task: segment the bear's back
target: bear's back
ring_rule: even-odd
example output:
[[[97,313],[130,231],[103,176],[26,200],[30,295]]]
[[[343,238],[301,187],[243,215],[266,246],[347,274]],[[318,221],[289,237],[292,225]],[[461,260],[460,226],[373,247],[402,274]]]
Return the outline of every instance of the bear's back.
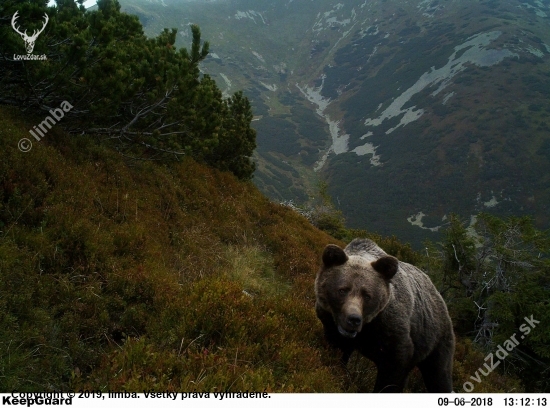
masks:
[[[371,240],[367,238],[356,238],[349,243],[344,250],[348,256],[352,255],[361,256],[377,259],[384,256],[387,256],[387,253],[379,247],[376,243]]]
[[[413,265],[400,261],[398,271],[391,281],[391,289],[392,293],[389,304],[381,313],[379,317],[388,325],[394,327],[407,326],[410,334],[414,341],[420,341],[416,334],[423,333],[424,337],[421,342],[434,343],[443,331],[452,330],[452,325],[444,301],[427,274]],[[371,262],[388,255],[385,251],[370,239],[358,238],[349,243],[345,250],[347,256],[360,256]],[[416,350],[421,353],[425,350]]]

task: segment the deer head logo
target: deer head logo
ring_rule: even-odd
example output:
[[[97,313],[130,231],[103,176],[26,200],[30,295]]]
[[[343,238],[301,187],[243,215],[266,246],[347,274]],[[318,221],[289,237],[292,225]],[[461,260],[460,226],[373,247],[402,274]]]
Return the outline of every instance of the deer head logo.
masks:
[[[38,35],[42,33],[46,26],[49,20],[48,16],[45,12],[44,18],[44,22],[42,28],[33,32],[32,36],[27,36],[27,31],[23,32],[19,31],[18,27],[16,25],[16,21],[18,17],[18,11],[16,11],[12,18],[11,24],[13,28],[22,38],[24,40],[26,49],[28,54],[31,54],[34,48],[36,39],[37,39]]]

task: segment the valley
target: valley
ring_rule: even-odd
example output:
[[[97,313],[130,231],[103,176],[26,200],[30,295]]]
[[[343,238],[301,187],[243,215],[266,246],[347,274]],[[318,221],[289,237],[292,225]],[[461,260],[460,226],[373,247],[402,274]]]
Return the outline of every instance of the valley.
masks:
[[[423,239],[438,239],[439,227],[452,212],[466,219],[483,210],[499,215],[531,215],[541,229],[549,227],[550,182],[550,73],[550,2],[501,0],[479,1],[351,1],[344,3],[332,0],[250,1],[245,0],[179,1],[122,0],[123,10],[138,15],[148,35],[155,35],[165,27],[179,29],[177,46],[188,46],[190,23],[198,24],[212,51],[201,67],[203,73],[213,77],[226,96],[241,89],[252,102],[257,139],[255,184],[274,201],[291,200],[302,205],[316,196],[319,179],[328,182],[330,194],[350,226],[401,237],[419,248]]]

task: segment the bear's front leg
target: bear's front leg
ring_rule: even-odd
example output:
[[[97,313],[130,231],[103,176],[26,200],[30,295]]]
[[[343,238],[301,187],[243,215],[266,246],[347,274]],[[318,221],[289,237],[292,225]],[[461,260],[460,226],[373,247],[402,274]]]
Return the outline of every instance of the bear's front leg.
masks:
[[[409,374],[414,367],[413,360],[414,347],[411,341],[405,341],[394,338],[391,342],[387,340],[382,344],[394,344],[394,347],[384,348],[380,348],[380,353],[375,361],[378,371],[376,382],[373,392],[377,393],[384,392],[394,392],[392,393],[402,392],[406,385]]]
[[[386,366],[379,366],[375,386],[373,392],[376,393],[401,393],[406,385],[408,376],[411,370],[405,368],[388,365]]]

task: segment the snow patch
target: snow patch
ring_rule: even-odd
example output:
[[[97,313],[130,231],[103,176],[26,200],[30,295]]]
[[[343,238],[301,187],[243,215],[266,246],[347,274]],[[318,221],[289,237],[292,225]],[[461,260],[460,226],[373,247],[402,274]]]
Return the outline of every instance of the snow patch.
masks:
[[[506,49],[490,49],[486,48],[489,44],[498,38],[502,34],[499,30],[494,32],[483,33],[470,37],[466,42],[456,47],[452,55],[450,56],[446,65],[438,69],[432,67],[430,71],[423,74],[417,81],[417,82],[399,96],[376,118],[367,118],[364,123],[367,126],[378,126],[386,120],[403,115],[402,116],[399,124],[385,133],[388,134],[400,127],[419,119],[425,111],[422,109],[418,109],[414,106],[404,109],[403,107],[410,101],[412,97],[426,88],[438,85],[438,88],[430,95],[435,96],[448,86],[451,82],[452,78],[466,69],[467,64],[473,64],[481,67],[494,65],[501,62],[505,58],[519,56]],[[457,58],[457,53],[465,49],[461,56]]]
[[[423,12],[423,16],[430,18],[433,18],[436,12],[440,10],[445,8],[444,6],[439,4],[439,2],[430,0],[422,0],[417,6],[418,9]]]
[[[219,75],[221,76],[224,81],[226,85],[226,90],[225,88],[222,92],[222,96],[223,98],[227,98],[230,97],[230,92],[229,92],[232,86],[232,82],[230,80],[225,74],[221,73]]]
[[[266,22],[262,14],[253,10],[250,10],[246,11],[237,11],[237,12],[234,16],[237,20],[246,19],[246,18],[250,19],[256,24],[257,24],[256,19],[257,18],[261,19],[262,23],[266,25]]]
[[[492,199],[488,201],[483,203],[484,206],[488,208],[492,208],[499,204],[499,200],[498,202],[496,198],[493,194]]]
[[[227,85],[227,89],[230,89],[232,85],[231,81],[229,79],[225,74],[221,73],[218,75],[220,75],[226,84]]]
[[[325,112],[330,103],[330,98],[328,99],[324,98],[321,94],[326,76],[323,74],[321,84],[318,88],[308,87],[309,86],[300,87],[299,84],[295,84],[302,94],[312,103],[317,106],[316,113],[324,119],[329,126],[329,130],[332,141],[332,145],[318,162],[314,166],[314,171],[319,171],[325,164],[329,154],[331,152],[335,153],[336,155],[348,152],[348,148],[349,134],[339,134],[341,133],[339,125],[340,121],[333,121]]]
[[[337,25],[336,24],[343,26],[350,24],[351,20],[352,19],[344,19],[340,21],[335,17],[331,17],[326,19],[326,23],[333,25]]]
[[[263,63],[265,64],[265,60],[264,59],[260,54],[255,51],[252,51],[252,54]]]
[[[376,147],[371,143],[367,143],[363,145],[357,147],[351,151],[355,153],[359,156],[362,156],[368,154],[372,154],[372,156],[370,160],[371,165],[376,166],[381,166],[380,160],[380,156],[376,154]]]
[[[336,15],[337,12],[345,6],[341,3],[337,3],[333,8],[333,9],[323,13],[322,14],[319,12],[316,17],[316,20],[312,28],[312,31],[318,34],[320,32],[324,30],[328,29],[332,27],[339,26],[344,27],[350,24],[356,18],[356,14],[355,9],[351,9],[351,18],[346,18],[340,19]]]
[[[280,62],[282,63],[273,65],[273,67],[277,74],[286,74],[287,70],[287,66],[285,62]]]
[[[270,91],[276,91],[278,89],[276,84],[270,85],[265,83],[261,81],[259,81],[261,85],[262,85],[267,89]]]
[[[434,232],[436,232],[443,226],[431,227],[433,228],[425,227],[424,225],[422,221],[422,220],[426,215],[422,211],[418,213],[411,216],[407,218],[407,220],[411,225],[416,226],[422,229],[427,230]]]
[[[445,95],[445,97],[443,99],[443,105],[445,105],[448,101],[449,99],[455,95],[455,91],[451,92]]]
[[[544,57],[544,52],[539,49],[529,45],[526,50],[528,52],[540,58]]]
[[[548,9],[549,7],[544,5],[543,1],[538,0],[536,1],[535,2],[536,6],[533,6],[527,3],[523,3],[519,6],[516,7],[521,8],[525,8],[534,10],[537,16],[545,18],[548,17],[547,13],[542,9]]]
[[[359,32],[360,38],[361,39],[367,36],[367,35],[371,36],[375,36],[378,35],[379,31],[379,30],[378,26],[374,26],[375,30],[374,32],[371,32],[371,28],[373,28],[373,26],[369,26],[363,29]]]

